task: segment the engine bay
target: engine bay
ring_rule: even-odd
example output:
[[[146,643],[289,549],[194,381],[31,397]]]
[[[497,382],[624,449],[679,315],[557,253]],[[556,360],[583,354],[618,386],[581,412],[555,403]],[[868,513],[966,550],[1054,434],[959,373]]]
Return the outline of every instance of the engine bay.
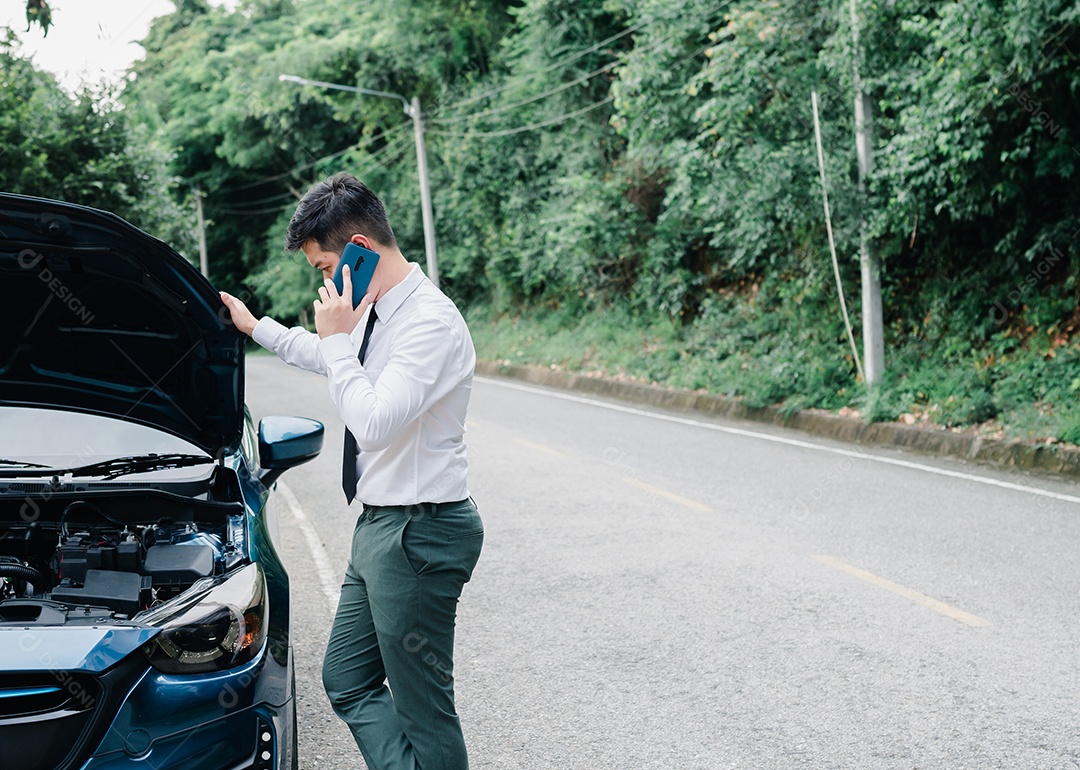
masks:
[[[74,615],[128,619],[179,595],[198,580],[228,572],[245,561],[243,508],[240,503],[225,503],[143,490],[133,494],[115,492],[90,495],[62,493],[36,501],[31,517],[20,500],[0,499],[0,622],[56,622]]]

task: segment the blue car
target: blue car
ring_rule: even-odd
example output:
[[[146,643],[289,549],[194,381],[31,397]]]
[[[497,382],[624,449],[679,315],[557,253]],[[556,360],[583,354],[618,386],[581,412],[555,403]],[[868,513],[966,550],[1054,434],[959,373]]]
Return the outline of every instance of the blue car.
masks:
[[[295,701],[288,576],[274,547],[274,525],[266,506],[274,481],[284,470],[314,458],[322,447],[323,425],[303,417],[266,417],[256,432],[244,403],[244,341],[209,282],[173,249],[110,213],[56,201],[0,193],[0,767],[4,770],[220,770],[297,768]]]

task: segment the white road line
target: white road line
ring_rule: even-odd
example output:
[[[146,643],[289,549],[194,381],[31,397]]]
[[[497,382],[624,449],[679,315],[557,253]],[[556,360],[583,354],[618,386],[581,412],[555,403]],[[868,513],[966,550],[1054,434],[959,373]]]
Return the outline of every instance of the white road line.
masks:
[[[1080,504],[1080,497],[1062,494],[1029,486],[1016,484],[982,476],[938,468],[924,464],[869,454],[852,450],[830,447],[810,442],[664,414],[553,391],[537,387],[517,384],[484,377],[473,378],[483,383],[532,393],[669,422],[686,425],[793,446],[921,471],[937,475],[956,478],[1076,504]]]
[[[305,513],[294,493],[283,481],[279,480],[277,484],[277,492],[284,498],[306,541],[318,574],[321,589],[329,604],[330,613],[333,614],[336,610],[340,596],[340,580],[333,569],[328,554],[319,537],[318,533]]]

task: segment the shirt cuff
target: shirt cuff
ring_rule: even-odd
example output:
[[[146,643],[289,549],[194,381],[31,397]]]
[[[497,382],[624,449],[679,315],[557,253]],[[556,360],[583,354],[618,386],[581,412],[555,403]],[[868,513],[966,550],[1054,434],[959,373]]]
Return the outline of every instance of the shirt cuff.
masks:
[[[264,316],[258,321],[253,330],[252,337],[255,342],[272,352],[276,352],[275,349],[278,341],[282,333],[286,331],[286,327],[268,316]]]
[[[352,339],[348,333],[341,332],[329,336],[320,340],[318,344],[320,352],[324,361],[328,366],[339,361],[357,358],[357,352],[354,347]]]

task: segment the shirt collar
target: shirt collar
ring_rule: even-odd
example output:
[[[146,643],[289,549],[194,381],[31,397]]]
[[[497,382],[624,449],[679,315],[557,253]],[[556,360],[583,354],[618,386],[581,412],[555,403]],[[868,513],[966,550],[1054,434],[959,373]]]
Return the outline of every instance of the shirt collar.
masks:
[[[388,291],[375,303],[378,320],[384,323],[388,323],[390,319],[406,300],[424,281],[425,276],[417,263],[412,263],[410,272],[402,281]]]

